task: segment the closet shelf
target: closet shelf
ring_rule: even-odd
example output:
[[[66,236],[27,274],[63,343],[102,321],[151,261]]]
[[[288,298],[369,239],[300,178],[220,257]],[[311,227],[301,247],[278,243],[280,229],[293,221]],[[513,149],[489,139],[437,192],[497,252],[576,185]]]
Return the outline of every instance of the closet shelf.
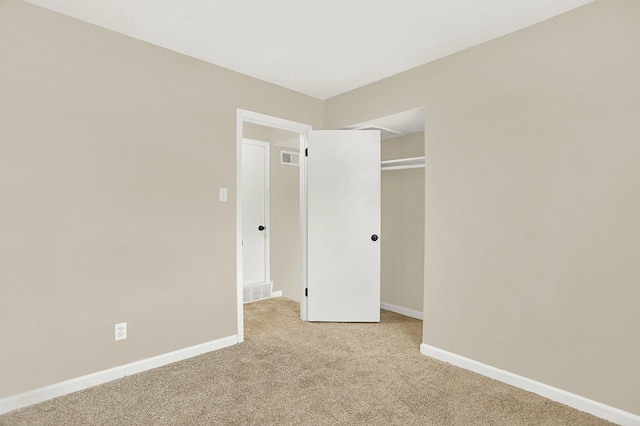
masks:
[[[421,168],[425,167],[425,159],[424,155],[419,157],[415,157],[405,158],[390,160],[381,161],[381,171],[390,170],[410,169],[415,168]]]

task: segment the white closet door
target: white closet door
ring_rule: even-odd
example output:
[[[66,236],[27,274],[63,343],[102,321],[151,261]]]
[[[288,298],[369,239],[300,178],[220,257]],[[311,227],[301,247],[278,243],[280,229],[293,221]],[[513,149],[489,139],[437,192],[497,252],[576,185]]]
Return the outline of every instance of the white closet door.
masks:
[[[243,284],[259,283],[268,281],[268,232],[267,225],[268,193],[268,166],[270,145],[264,142],[243,140],[242,189],[242,231],[243,245],[242,249],[243,257]]]
[[[308,150],[307,164],[308,234],[307,305],[309,321],[357,322],[380,322],[380,228],[380,131],[312,131],[307,134]]]

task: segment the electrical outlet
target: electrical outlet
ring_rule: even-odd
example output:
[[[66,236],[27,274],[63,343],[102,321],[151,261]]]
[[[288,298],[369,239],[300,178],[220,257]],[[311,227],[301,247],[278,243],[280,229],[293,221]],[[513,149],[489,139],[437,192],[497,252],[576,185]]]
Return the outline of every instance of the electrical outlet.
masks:
[[[115,324],[115,339],[116,341],[126,339],[127,337],[127,322],[123,323]]]

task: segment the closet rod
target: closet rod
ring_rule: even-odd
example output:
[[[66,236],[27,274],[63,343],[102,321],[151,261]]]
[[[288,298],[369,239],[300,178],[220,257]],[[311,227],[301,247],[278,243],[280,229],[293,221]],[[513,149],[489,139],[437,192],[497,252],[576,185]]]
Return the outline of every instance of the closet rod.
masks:
[[[424,155],[419,157],[415,157],[405,158],[390,160],[381,161],[381,171],[390,170],[410,169],[415,168],[421,168],[425,167],[425,159]]]

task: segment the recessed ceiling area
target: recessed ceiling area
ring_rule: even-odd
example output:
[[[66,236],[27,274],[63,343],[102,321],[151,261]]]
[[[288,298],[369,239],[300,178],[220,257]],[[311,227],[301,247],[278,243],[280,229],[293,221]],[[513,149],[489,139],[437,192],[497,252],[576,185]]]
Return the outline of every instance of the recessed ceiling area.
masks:
[[[379,130],[381,133],[381,139],[389,139],[406,135],[417,132],[424,131],[425,123],[425,111],[423,107],[401,112],[348,126],[342,128],[342,130]]]
[[[275,0],[190,0],[168,1],[131,0],[26,0],[31,3],[72,17],[320,99],[326,99],[537,23],[593,1],[589,0]]]
[[[425,110],[422,106],[414,109],[405,111],[390,115],[343,127],[338,130],[379,130],[382,141],[383,140],[395,138],[418,132],[425,131]],[[271,141],[275,146],[292,149],[299,149],[300,140],[296,135],[292,135],[296,137],[285,138],[281,137],[279,141]]]

